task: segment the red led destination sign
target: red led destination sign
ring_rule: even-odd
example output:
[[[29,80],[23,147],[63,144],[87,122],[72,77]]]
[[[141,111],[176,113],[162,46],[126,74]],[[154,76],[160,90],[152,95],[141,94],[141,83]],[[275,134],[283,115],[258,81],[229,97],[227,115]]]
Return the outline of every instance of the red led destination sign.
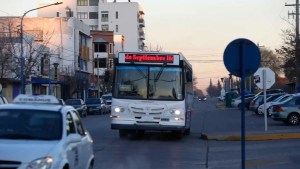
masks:
[[[125,54],[125,62],[141,62],[158,63],[173,63],[174,61],[174,56],[172,55],[155,55],[139,54]]]

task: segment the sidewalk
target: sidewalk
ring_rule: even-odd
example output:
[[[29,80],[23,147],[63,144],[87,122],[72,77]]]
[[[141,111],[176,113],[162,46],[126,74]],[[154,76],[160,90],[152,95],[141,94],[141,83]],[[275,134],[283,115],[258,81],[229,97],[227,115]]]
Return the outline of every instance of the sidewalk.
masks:
[[[216,110],[204,114],[204,122],[206,127],[202,130],[200,138],[207,140],[230,141],[241,141],[241,111],[236,108],[227,108],[220,103],[216,103]],[[300,125],[296,126],[289,126],[280,121],[274,121],[271,117],[267,118],[268,129],[269,130],[265,131],[265,125],[264,116],[259,116],[251,111],[245,110],[245,140],[250,141],[276,140],[283,139],[300,139]]]

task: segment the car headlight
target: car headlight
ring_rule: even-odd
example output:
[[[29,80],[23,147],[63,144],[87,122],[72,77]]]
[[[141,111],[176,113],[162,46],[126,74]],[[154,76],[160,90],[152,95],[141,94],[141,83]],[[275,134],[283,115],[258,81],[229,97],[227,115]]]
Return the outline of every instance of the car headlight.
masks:
[[[49,157],[45,157],[43,158],[37,159],[29,163],[29,164],[26,169],[50,169],[51,166],[53,162],[53,158]]]
[[[176,115],[180,115],[181,113],[181,111],[177,109],[175,109],[171,111],[171,114]]]
[[[124,108],[120,107],[115,107],[114,110],[116,113],[124,112]]]

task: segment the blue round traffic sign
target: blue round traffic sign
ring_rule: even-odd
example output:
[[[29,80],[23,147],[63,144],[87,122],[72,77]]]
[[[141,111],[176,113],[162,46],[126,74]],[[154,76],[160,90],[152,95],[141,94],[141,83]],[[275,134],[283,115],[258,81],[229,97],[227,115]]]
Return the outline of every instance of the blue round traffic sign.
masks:
[[[241,38],[242,39],[238,39],[234,40],[228,44],[224,52],[223,58],[224,64],[227,70],[233,75],[238,77],[242,77],[243,71],[245,77],[249,76],[255,73],[259,67],[260,66],[261,58],[260,52],[258,47],[251,41],[247,39]]]

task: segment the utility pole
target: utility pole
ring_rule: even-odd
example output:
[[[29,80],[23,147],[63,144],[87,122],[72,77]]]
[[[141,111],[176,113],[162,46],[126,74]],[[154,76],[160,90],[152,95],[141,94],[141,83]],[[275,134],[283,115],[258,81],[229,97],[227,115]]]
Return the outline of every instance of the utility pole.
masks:
[[[299,0],[296,0],[296,4],[287,4],[284,6],[295,6],[296,10],[296,13],[292,12],[293,13],[288,13],[288,15],[292,15],[292,16],[296,15],[296,28],[295,33],[296,31],[295,44],[296,42],[295,49],[296,65],[296,92],[299,93],[300,91],[300,49],[299,32]]]

